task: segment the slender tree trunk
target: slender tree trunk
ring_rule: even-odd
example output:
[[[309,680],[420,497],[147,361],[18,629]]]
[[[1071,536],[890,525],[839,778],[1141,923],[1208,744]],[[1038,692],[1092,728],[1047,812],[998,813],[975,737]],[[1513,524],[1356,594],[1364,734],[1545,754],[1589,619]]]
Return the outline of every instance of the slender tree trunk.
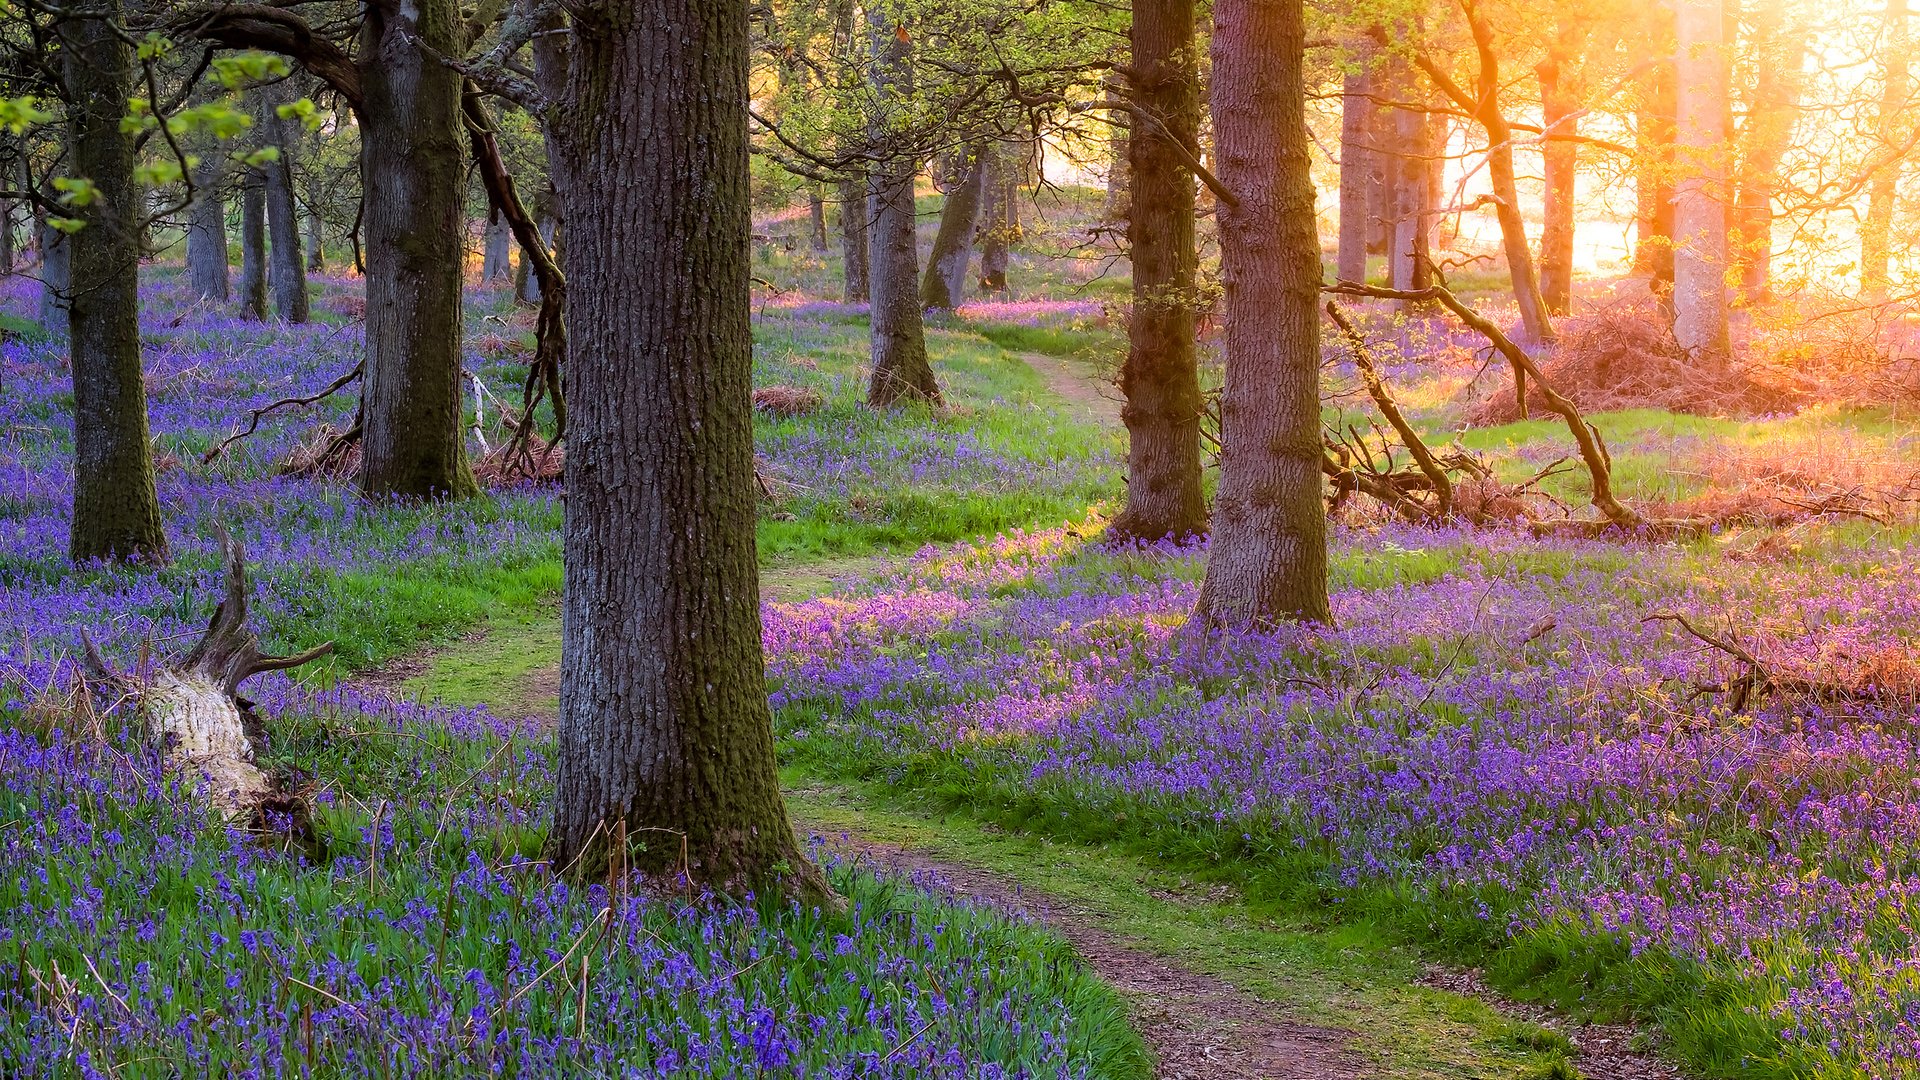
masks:
[[[462,76],[427,54],[460,55],[466,44],[457,0],[373,0],[365,5],[359,52],[364,101],[361,130],[367,275],[366,370],[363,380],[360,491],[374,497],[430,498],[467,496],[478,491],[467,461],[462,430],[461,311],[465,177],[460,102]]]
[[[530,273],[529,260],[522,257],[514,276],[516,298],[519,303],[530,306],[538,306],[541,301],[541,292],[538,277]],[[539,232],[549,251],[554,254],[557,263],[557,223],[550,214],[543,214],[539,220]],[[542,197],[542,201],[552,201],[553,195],[549,193]]]
[[[920,302],[914,190],[917,169],[913,159],[898,154],[874,166],[869,185],[869,256],[871,372],[868,404],[883,408],[905,399],[938,403],[941,398],[926,348]],[[886,4],[874,3],[868,5],[869,26],[873,42],[873,81],[878,112],[873,123],[871,145],[884,146],[888,139],[885,112],[901,107],[911,93],[911,34],[903,33]]]
[[[945,198],[939,225],[921,285],[921,303],[924,310],[952,310],[964,301],[975,230],[980,216],[987,169],[986,148],[971,150],[965,163],[956,163],[954,179]]]
[[[309,272],[317,273],[325,270],[324,234],[324,222],[317,209],[312,207],[306,218],[307,226],[307,268]]]
[[[1018,211],[1018,168],[1006,146],[994,146],[988,153],[989,172],[986,179],[985,206],[978,238],[981,264],[979,285],[982,292],[1005,293],[1008,289],[1007,271],[1010,263],[1010,247],[1021,237]]]
[[[1197,615],[1212,626],[1266,625],[1286,620],[1328,621],[1326,530],[1321,467],[1318,312],[1321,273],[1304,92],[1305,27],[1302,0],[1213,0],[1212,112],[1219,177],[1238,205],[1219,205],[1225,382],[1221,400],[1223,452],[1211,547]]]
[[[240,283],[241,314],[245,319],[264,320],[268,309],[268,283],[266,269],[266,241],[267,235],[266,180],[258,170],[248,169],[243,175],[241,186],[242,217],[241,226],[242,265]]]
[[[1726,60],[1722,51],[1724,18],[1721,0],[1677,0],[1677,144],[1679,176],[1675,196],[1675,337],[1680,346],[1706,366],[1724,363],[1730,350],[1727,310],[1727,231],[1723,164],[1728,83]]]
[[[71,250],[67,235],[53,228],[43,214],[37,214],[37,234],[41,257],[39,276],[41,281],[36,318],[50,332],[65,327],[67,298],[71,288]]]
[[[0,274],[11,275],[16,271],[16,241],[14,229],[16,206],[13,200],[0,200]]]
[[[1634,165],[1637,208],[1637,240],[1633,260],[1634,272],[1648,275],[1656,293],[1670,303],[1674,272],[1673,249],[1673,187],[1675,160],[1675,65],[1660,58],[1673,55],[1674,44],[1671,8],[1665,5],[1653,5],[1655,32],[1651,47],[1657,60],[1642,77],[1639,106],[1636,110],[1636,152]]]
[[[278,116],[276,106],[289,98],[283,83],[266,89],[262,94],[260,119],[265,135],[280,150],[277,159],[262,166],[270,245],[268,256],[268,280],[272,289],[275,311],[279,318],[290,324],[303,324],[309,320],[309,298],[299,220],[295,203],[292,168],[292,150],[295,140],[287,122]]]
[[[1371,51],[1364,49],[1356,61],[1361,66],[1346,75],[1343,88],[1340,164],[1339,231],[1336,277],[1339,281],[1366,282],[1368,234],[1371,226],[1369,188],[1375,166],[1375,154],[1372,142],[1376,109],[1372,98]]]
[[[208,147],[202,150],[202,161],[195,174],[196,198],[189,208],[185,259],[191,287],[197,299],[225,304],[230,298],[229,258],[226,225],[226,203],[224,193],[225,154],[218,148]]]
[[[851,304],[869,302],[869,256],[868,243],[869,225],[864,180],[847,180],[837,185],[838,205],[837,215],[840,230],[843,261],[844,302]]]
[[[1431,227],[1434,207],[1432,199],[1432,165],[1436,155],[1430,145],[1431,130],[1426,112],[1414,109],[1398,109],[1393,112],[1395,136],[1394,190],[1398,199],[1393,216],[1394,238],[1390,261],[1390,278],[1395,288],[1412,290],[1427,287],[1431,277]],[[1411,99],[1416,93],[1409,79],[1406,96]]]
[[[1108,118],[1111,126],[1108,142],[1108,170],[1106,180],[1106,200],[1103,215],[1104,221],[1117,224],[1127,221],[1131,211],[1133,179],[1131,171],[1131,146],[1133,124],[1129,115],[1123,110],[1111,110]],[[1113,93],[1109,84],[1109,96]],[[1113,81],[1119,76],[1110,76]]]
[[[1542,147],[1545,182],[1540,261],[1540,289],[1549,313],[1564,315],[1570,311],[1575,241],[1575,203],[1578,158],[1576,142],[1549,138]],[[1585,34],[1564,29],[1555,37],[1554,46],[1536,69],[1541,94],[1543,121],[1550,135],[1577,135],[1579,98],[1567,67],[1575,62]]]
[[[811,247],[817,253],[826,253],[829,249],[829,244],[825,210],[825,202],[819,184],[808,185],[807,193],[809,214],[809,231]]]
[[[748,9],[732,0],[619,0],[621,18],[575,26],[576,53],[555,128],[557,180],[569,236],[564,255],[574,327],[567,363],[574,407],[567,473],[563,661],[553,862],[591,881],[603,876],[610,857],[659,876],[685,871],[694,883],[735,894],[772,885],[819,900],[827,890],[793,835],[780,794],[764,677],[758,598],[750,390],[749,199],[746,128],[739,106],[747,97]]]
[[[495,211],[490,212],[485,229],[485,244],[482,274],[482,282],[489,284],[512,279],[511,246],[511,233],[504,216]]]
[[[165,560],[168,552],[158,503],[141,366],[137,292],[142,190],[133,178],[137,155],[120,125],[127,114],[133,57],[125,38],[120,0],[76,0],[74,15],[58,24],[63,76],[68,102],[71,164],[74,174],[91,180],[99,195],[93,205],[75,210],[86,225],[68,238],[72,279],[87,286],[72,293],[68,309],[74,404],[74,489],[70,541],[71,559]]]
[[[1133,183],[1128,235],[1133,271],[1133,301],[1129,327],[1129,352],[1121,373],[1122,418],[1128,430],[1127,500],[1108,532],[1117,541],[1185,539],[1207,531],[1200,453],[1200,418],[1205,406],[1199,388],[1196,355],[1197,262],[1194,179],[1181,147],[1196,144],[1200,111],[1194,0],[1134,0],[1131,36],[1132,101],[1157,122],[1143,123],[1129,145],[1129,167]]]
[[[1863,292],[1871,300],[1885,300],[1891,280],[1891,233],[1899,183],[1905,158],[1895,154],[1900,126],[1913,97],[1907,0],[1888,0],[1883,14],[1882,83],[1876,134],[1882,147],[1873,158],[1875,168],[1868,186],[1868,210],[1861,227],[1861,270]]]

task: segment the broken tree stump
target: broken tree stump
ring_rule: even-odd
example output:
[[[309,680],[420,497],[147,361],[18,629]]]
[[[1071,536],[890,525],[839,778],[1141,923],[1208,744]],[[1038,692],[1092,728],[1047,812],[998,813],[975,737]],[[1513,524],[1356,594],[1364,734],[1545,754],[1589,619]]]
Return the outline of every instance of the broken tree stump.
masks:
[[[147,674],[131,675],[112,671],[91,640],[82,634],[86,678],[135,703],[149,735],[163,747],[167,768],[182,775],[222,818],[253,830],[291,830],[311,842],[311,829],[304,798],[257,764],[265,736],[251,703],[237,694],[241,683],[256,674],[300,666],[332,652],[331,642],[292,656],[271,656],[261,653],[257,636],[247,627],[248,585],[241,542],[223,533],[220,542],[225,563],[224,594],[203,636],[187,654]]]

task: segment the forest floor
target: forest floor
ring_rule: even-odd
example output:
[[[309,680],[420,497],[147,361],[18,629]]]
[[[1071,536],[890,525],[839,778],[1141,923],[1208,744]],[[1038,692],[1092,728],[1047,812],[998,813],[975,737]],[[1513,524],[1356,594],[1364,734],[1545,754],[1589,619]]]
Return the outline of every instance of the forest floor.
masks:
[[[1414,950],[1350,927],[1329,926],[1260,908],[1230,884],[1156,867],[1151,860],[1099,846],[1065,843],[1005,829],[962,812],[936,810],[890,790],[795,768],[786,773],[787,798],[798,828],[837,856],[1039,921],[1062,936],[1103,982],[1121,992],[1164,1080],[1345,1080],[1352,1077],[1544,1080],[1577,1074],[1613,1080],[1660,1080],[1680,1074],[1645,1048],[1645,1034],[1627,1025],[1582,1023],[1502,998],[1472,971],[1427,963]],[[532,730],[550,730],[558,709],[558,614],[543,608],[485,624],[456,641],[397,661],[358,680],[364,685],[454,706],[483,705],[499,716],[523,717]],[[904,560],[883,554],[772,563],[760,573],[765,598],[789,605],[832,595],[843,585],[884,577]],[[1044,380],[1055,404],[1103,426],[1118,427],[1120,404],[1107,372],[1085,359],[1025,351],[1013,354]]]

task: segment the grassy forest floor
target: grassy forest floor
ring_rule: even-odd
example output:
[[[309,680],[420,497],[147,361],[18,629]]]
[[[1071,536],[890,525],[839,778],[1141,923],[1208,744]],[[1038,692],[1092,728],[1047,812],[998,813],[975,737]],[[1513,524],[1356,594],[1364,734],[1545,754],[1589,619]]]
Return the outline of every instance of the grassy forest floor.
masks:
[[[1701,1076],[1911,1076],[1920,1046],[1920,962],[1911,942],[1920,761],[1913,730],[1920,533],[1906,509],[1920,455],[1901,409],[1824,406],[1730,420],[1648,408],[1598,413],[1623,497],[1667,512],[1719,511],[1725,526],[1688,544],[1543,540],[1509,529],[1428,529],[1351,517],[1334,531],[1334,628],[1199,640],[1183,633],[1205,551],[1102,548],[1098,531],[1122,493],[1124,448],[1108,379],[1125,346],[1112,305],[1126,295],[1125,267],[1076,246],[1086,201],[1053,196],[1014,266],[1015,295],[940,318],[929,336],[948,407],[877,414],[861,406],[866,325],[788,218],[758,250],[755,385],[812,392],[817,408],[755,421],[767,499],[760,520],[770,687],[791,805],[854,905],[843,917],[763,903],[741,912],[552,882],[537,865],[551,783],[559,495],[521,486],[452,506],[367,505],[337,479],[278,475],[279,465],[352,410],[346,398],[273,420],[211,465],[200,458],[259,404],[324,385],[355,362],[357,281],[320,278],[316,326],[249,325],[187,303],[165,265],[146,275],[143,333],[172,565],[72,570],[63,560],[71,452],[61,346],[27,323],[28,283],[0,289],[15,335],[0,346],[0,903],[0,1075],[549,1074],[1142,1077],[1205,1076],[1553,1077],[1662,1075],[1645,1047]],[[339,642],[328,667],[256,682],[278,765],[311,779],[324,863],[214,829],[111,715],[73,694],[66,665],[82,628],[122,661],[180,647],[214,597],[217,526],[243,536],[256,563],[257,623],[273,649]],[[1478,453],[1506,479],[1530,478],[1567,453],[1564,432],[1538,420],[1468,425],[1499,379],[1456,334],[1366,310],[1397,394],[1429,437]],[[1845,690],[1822,699],[1778,693],[1743,708],[1697,689],[1740,671],[1652,616],[1670,611],[1739,640],[1778,677]],[[511,401],[529,324],[498,290],[473,292],[469,366]],[[1360,423],[1347,369],[1331,350],[1329,419]],[[1546,475],[1539,506],[1585,499],[1579,475]]]

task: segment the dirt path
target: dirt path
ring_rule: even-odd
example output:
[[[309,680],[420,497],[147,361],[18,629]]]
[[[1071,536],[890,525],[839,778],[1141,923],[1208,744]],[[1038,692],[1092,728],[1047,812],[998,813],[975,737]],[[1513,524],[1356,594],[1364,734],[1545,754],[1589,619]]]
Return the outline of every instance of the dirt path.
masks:
[[[1367,1062],[1351,1048],[1356,1033],[1292,1021],[1279,1007],[1262,1001],[1213,976],[1204,975],[1125,942],[1101,927],[1099,913],[1075,909],[993,872],[941,862],[914,850],[841,833],[827,839],[827,846],[887,873],[931,875],[934,885],[954,895],[1024,914],[1051,927],[1069,942],[1101,980],[1120,992],[1127,1002],[1130,1020],[1152,1050],[1159,1080],[1346,1080],[1369,1074]]]
[[[1096,420],[1115,426],[1120,425],[1122,401],[1118,389],[1100,375],[1091,364],[1033,352],[1013,353],[1043,378],[1052,392],[1065,401],[1070,408]]]

